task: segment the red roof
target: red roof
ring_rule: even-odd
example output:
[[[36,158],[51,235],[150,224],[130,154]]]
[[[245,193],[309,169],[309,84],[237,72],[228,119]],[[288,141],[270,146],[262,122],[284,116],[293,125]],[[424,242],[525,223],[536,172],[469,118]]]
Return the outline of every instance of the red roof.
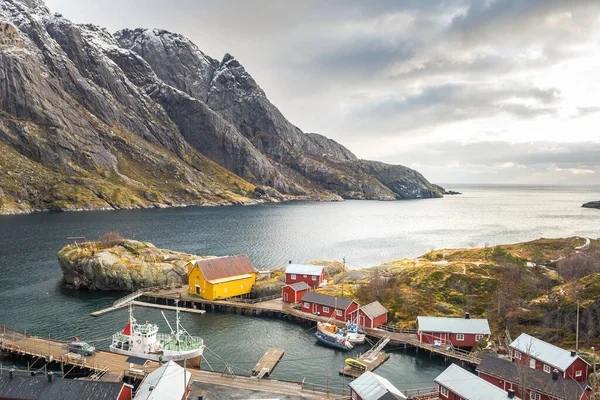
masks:
[[[235,256],[230,256],[198,260],[193,261],[192,263],[201,270],[205,280],[209,281],[247,274],[258,273],[257,269],[253,267],[247,255],[237,255]]]

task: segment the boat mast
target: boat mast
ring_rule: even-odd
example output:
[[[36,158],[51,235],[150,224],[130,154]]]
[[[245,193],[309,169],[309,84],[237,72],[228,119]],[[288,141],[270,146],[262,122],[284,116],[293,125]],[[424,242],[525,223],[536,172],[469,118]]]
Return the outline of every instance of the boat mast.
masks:
[[[180,333],[180,320],[179,315],[178,300],[174,300],[175,305],[176,309],[176,331],[175,335],[176,341],[178,348],[180,347],[180,343],[179,339]]]

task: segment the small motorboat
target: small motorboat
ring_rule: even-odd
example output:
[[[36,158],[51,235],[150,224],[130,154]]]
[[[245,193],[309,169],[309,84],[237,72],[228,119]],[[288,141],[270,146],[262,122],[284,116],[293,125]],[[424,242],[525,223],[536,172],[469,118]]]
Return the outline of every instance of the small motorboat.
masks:
[[[345,361],[346,364],[352,368],[354,368],[363,371],[367,371],[368,368],[367,365],[360,361],[353,358],[346,358]]]
[[[315,335],[320,342],[330,347],[346,351],[353,349],[354,345],[345,338],[341,338],[333,337],[325,335],[320,332],[315,332]]]
[[[346,336],[349,341],[354,344],[364,344],[366,339],[366,335],[358,326],[358,325],[352,322],[348,321],[346,327]]]

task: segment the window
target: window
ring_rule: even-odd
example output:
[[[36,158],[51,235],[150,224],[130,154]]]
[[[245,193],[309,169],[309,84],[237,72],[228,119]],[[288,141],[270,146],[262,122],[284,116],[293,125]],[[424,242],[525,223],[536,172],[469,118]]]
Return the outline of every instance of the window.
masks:
[[[464,334],[457,334],[456,336],[456,340],[459,341],[464,341]]]
[[[226,286],[223,291],[225,294],[229,291],[228,290]]]
[[[306,278],[307,276],[308,275],[303,275],[303,278]]]
[[[551,373],[551,369],[549,365],[544,365],[543,368],[544,372]]]
[[[581,377],[582,375],[582,371],[580,370],[581,371],[576,371],[575,374],[576,377]]]
[[[310,304],[308,302],[304,302],[303,307],[306,308],[310,308]]]
[[[295,274],[291,274],[291,280],[296,280],[296,275]]]
[[[440,393],[441,395],[448,396],[448,389],[440,385],[439,387],[440,389]]]
[[[244,288],[243,284],[241,284],[240,287],[241,290],[245,289]]]
[[[329,307],[325,307],[324,305],[323,310],[324,314],[325,313],[329,312]]]
[[[476,341],[479,341],[483,339],[483,335],[476,335],[475,338]]]
[[[520,352],[516,350],[514,350],[514,355],[515,359],[517,359],[521,360],[521,352]]]
[[[541,400],[541,395],[538,393],[534,392],[530,392],[530,399],[533,400]]]
[[[312,276],[312,281],[317,281],[317,276],[315,275]]]
[[[336,310],[336,315],[338,316],[342,316],[342,310]]]

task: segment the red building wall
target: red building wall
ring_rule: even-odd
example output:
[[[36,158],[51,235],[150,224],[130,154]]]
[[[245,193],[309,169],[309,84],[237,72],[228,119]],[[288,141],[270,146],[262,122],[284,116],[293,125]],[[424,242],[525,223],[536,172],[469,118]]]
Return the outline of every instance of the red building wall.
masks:
[[[357,311],[358,315],[358,324],[367,328],[375,328],[387,323],[387,313],[377,317],[372,320],[371,318],[364,314],[364,312],[360,309]],[[356,317],[356,313],[351,316],[353,322]]]
[[[448,395],[446,395],[442,394],[442,386],[438,385],[438,397],[443,400],[464,400],[464,399],[453,392],[449,390],[448,391]]]
[[[519,388],[519,384],[507,381],[504,381],[493,376],[488,375],[482,372],[478,372],[479,377],[495,385],[496,386],[505,390],[512,389],[515,391],[515,396],[524,399],[530,399],[531,390],[526,390],[526,396],[521,396]],[[591,394],[588,389],[583,395],[580,400],[591,400]],[[540,393],[540,400],[559,400],[552,397]]]
[[[304,295],[308,293],[308,289],[299,291],[296,291],[289,286],[284,286],[282,289],[282,298],[284,302],[295,303],[299,303]]]
[[[131,400],[133,399],[132,388],[129,386],[124,384],[119,395],[117,400]]]
[[[478,341],[475,334],[464,334],[464,340],[457,340],[457,333],[449,333],[427,332],[421,332],[417,323],[417,338],[424,343],[433,344],[436,339],[442,342],[442,345],[446,345],[450,343],[455,347],[473,347]],[[489,335],[481,335],[482,337],[489,338]]]
[[[559,370],[559,371],[563,377],[574,380],[578,382],[586,382],[589,374],[589,367],[581,358],[577,357],[571,365],[565,370]],[[544,371],[544,365],[549,365],[551,372],[555,367],[529,356],[525,353],[521,353],[521,359],[516,358],[517,349],[511,349],[512,357],[513,362],[531,367],[531,360],[535,360],[535,369]],[[581,376],[577,377],[576,374],[577,370],[582,372]]]
[[[308,303],[310,307],[306,307],[307,303],[303,302],[302,310],[305,312],[318,313],[322,316],[331,317],[335,315],[335,319],[342,321],[346,321],[349,317],[351,312],[355,311],[358,307],[357,302],[352,302],[350,306],[345,310],[341,310],[343,315],[337,315],[333,307],[328,307],[328,312],[323,309],[328,306],[323,306],[318,304]]]
[[[321,275],[317,276],[313,275],[293,274],[285,273],[285,284],[291,284],[299,282],[304,282],[308,284],[313,289],[317,287],[323,282],[324,278],[324,270],[322,270]],[[315,280],[312,279],[315,278]]]

